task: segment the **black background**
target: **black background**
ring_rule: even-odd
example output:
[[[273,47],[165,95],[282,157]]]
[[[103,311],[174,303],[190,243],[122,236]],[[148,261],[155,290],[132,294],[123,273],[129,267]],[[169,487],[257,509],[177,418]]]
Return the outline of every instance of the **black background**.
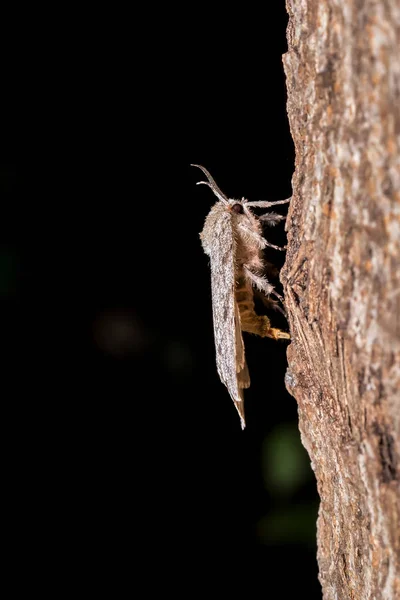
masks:
[[[62,107],[56,120],[52,174],[43,169],[41,182],[57,207],[57,218],[42,204],[26,212],[25,227],[33,214],[48,222],[51,241],[44,250],[32,251],[33,243],[7,247],[21,261],[16,281],[19,298],[36,287],[40,272],[47,299],[31,301],[29,314],[24,317],[30,333],[24,353],[33,352],[42,328],[36,315],[50,316],[52,341],[42,357],[47,385],[54,399],[53,413],[43,409],[43,417],[51,426],[52,443],[43,450],[47,456],[60,449],[49,476],[53,491],[50,507],[54,514],[54,544],[66,547],[72,579],[79,572],[87,582],[119,597],[126,586],[133,593],[144,584],[147,594],[172,593],[190,598],[201,592],[223,596],[233,591],[247,598],[270,597],[291,598],[295,590],[319,599],[315,539],[317,502],[314,478],[298,435],[296,402],[284,389],[287,344],[244,334],[252,385],[246,393],[247,429],[241,432],[238,415],[216,372],[212,324],[209,261],[202,250],[198,234],[215,199],[208,187],[195,185],[204,175],[190,163],[205,165],[227,196],[271,200],[290,197],[295,154],[288,126],[282,55],[287,51],[286,34],[287,16],[283,1],[268,4],[268,13],[232,8],[218,16],[203,5],[147,14],[100,14],[83,16],[54,72],[54,96]],[[304,474],[285,490],[269,475],[269,459],[279,468],[281,456],[280,433],[296,447]],[[283,224],[267,232],[270,240],[283,246],[286,239]],[[267,256],[280,267],[285,255],[272,250]],[[271,316],[277,326],[287,327],[278,313]],[[2,190],[12,200],[16,191],[8,186]],[[41,386],[41,374],[35,370],[36,385]],[[12,168],[6,179],[16,176]]]

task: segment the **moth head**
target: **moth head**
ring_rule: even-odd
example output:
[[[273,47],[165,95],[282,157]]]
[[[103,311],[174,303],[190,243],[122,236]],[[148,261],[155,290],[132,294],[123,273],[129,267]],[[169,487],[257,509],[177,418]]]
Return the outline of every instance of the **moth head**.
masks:
[[[229,199],[228,209],[236,221],[246,221],[249,219],[253,221],[254,217],[251,211],[247,205],[248,201],[244,197],[240,200],[234,199]]]
[[[241,202],[234,201],[234,202],[231,206],[231,211],[236,214],[243,214],[244,210],[243,205]]]

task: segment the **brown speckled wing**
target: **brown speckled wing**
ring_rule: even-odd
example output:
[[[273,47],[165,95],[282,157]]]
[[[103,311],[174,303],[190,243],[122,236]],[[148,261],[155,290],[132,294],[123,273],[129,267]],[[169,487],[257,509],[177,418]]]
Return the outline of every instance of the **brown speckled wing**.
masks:
[[[241,426],[245,427],[243,395],[243,388],[248,387],[250,382],[244,351],[239,312],[235,297],[235,263],[236,245],[231,212],[225,206],[218,206],[209,215],[213,221],[209,228],[206,223],[204,233],[212,234],[212,240],[207,239],[208,253],[210,257],[211,267],[212,300],[217,370],[222,381],[226,386],[241,418]]]

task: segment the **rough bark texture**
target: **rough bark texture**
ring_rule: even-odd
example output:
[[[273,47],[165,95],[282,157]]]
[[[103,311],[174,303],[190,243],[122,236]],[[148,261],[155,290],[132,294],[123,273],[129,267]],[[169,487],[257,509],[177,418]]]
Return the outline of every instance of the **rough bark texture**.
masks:
[[[319,574],[324,600],[400,599],[400,261],[400,0],[287,0],[289,51],[284,57],[288,97],[288,114],[296,151],[296,168],[293,180],[293,197],[287,222],[288,242],[287,260],[282,272],[292,337],[288,352],[287,389],[297,399],[302,440],[310,456],[321,500],[318,521],[318,550]]]

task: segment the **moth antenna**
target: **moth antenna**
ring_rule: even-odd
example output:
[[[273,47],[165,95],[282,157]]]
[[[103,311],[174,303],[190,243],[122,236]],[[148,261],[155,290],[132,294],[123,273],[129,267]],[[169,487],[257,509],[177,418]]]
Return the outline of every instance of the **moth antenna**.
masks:
[[[204,184],[210,187],[215,195],[224,203],[227,204],[229,203],[227,196],[220,190],[215,181],[209,172],[203,166],[195,164],[191,164],[190,166],[196,167],[203,171],[207,178],[209,182],[203,181],[197,182],[197,185]]]

